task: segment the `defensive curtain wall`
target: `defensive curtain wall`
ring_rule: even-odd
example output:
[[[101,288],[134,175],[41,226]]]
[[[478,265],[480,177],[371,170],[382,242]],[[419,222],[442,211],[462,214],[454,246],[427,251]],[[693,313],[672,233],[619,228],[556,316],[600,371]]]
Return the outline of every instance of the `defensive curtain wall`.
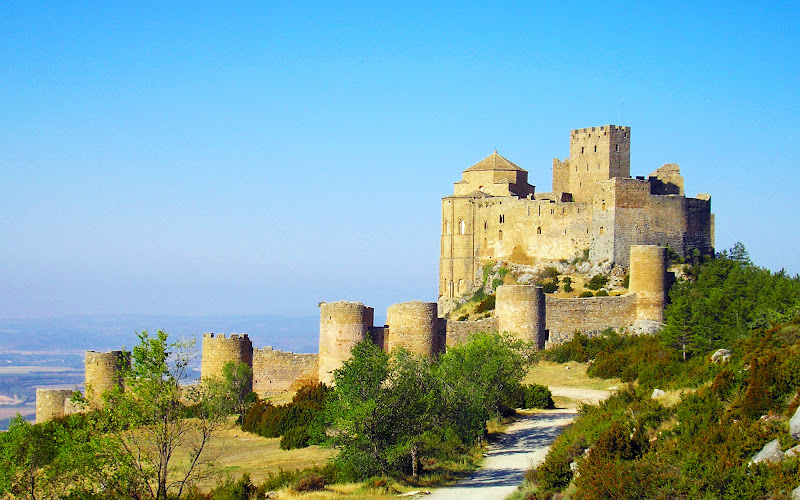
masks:
[[[632,178],[630,174],[630,127],[608,125],[572,130],[570,136],[570,156],[564,160],[554,159],[552,169],[552,191],[540,193],[528,181],[528,172],[495,152],[464,171],[460,180],[454,184],[454,195],[442,198],[439,297],[445,299],[466,296],[482,283],[482,266],[491,260],[523,264],[569,260],[587,249],[592,263],[607,261],[629,268],[630,247],[637,245],[668,246],[682,256],[689,256],[695,251],[712,255],[714,247],[714,220],[708,194],[700,194],[693,198],[685,197],[683,178],[677,165],[666,164],[645,177]]]
[[[354,345],[367,338],[386,351],[403,348],[419,355],[434,356],[477,332],[496,331],[507,332],[542,349],[546,342],[559,343],[569,339],[575,331],[598,332],[608,327],[628,328],[640,321],[661,322],[666,298],[666,247],[633,245],[630,250],[630,286],[628,294],[620,296],[580,298],[556,298],[545,295],[540,287],[529,285],[506,285],[498,287],[494,316],[475,321],[456,321],[439,318],[437,304],[416,301],[394,304],[387,309],[387,325],[373,326],[374,309],[358,302],[340,301],[320,304],[320,329],[319,354],[300,354],[275,350],[270,347],[254,349],[248,334],[202,334],[201,377],[221,377],[226,362],[245,363],[253,369],[252,389],[263,396],[291,390],[320,381],[331,385],[334,371],[348,359]],[[101,353],[90,351],[86,353],[86,384],[90,389],[89,398],[93,405],[101,404],[98,394],[121,383],[119,369],[131,360],[120,351]],[[69,399],[73,391],[56,389],[37,389],[37,423],[78,411]]]

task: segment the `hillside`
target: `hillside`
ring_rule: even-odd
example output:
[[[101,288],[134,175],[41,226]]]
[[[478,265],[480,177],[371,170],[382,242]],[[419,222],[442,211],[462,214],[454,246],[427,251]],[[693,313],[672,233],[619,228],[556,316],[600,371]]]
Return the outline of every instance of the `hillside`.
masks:
[[[654,336],[628,337],[609,332],[600,337],[577,336],[571,341],[541,355],[554,362],[577,361],[590,364],[586,373],[599,379],[616,377],[628,384],[599,406],[585,406],[575,424],[557,440],[544,464],[531,472],[520,496],[527,498],[554,498],[565,493],[571,498],[787,498],[800,484],[800,464],[798,457],[800,386],[800,279],[753,266],[744,248],[738,245],[715,260],[689,268],[686,276],[672,287],[664,331]],[[771,459],[755,458],[760,451],[772,449]]]

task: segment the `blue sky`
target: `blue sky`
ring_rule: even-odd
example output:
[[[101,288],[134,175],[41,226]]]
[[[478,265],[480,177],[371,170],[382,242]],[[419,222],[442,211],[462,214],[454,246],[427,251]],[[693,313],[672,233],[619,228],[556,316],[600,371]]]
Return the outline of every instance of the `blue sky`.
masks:
[[[6,2],[0,6],[0,317],[119,313],[220,314],[250,313],[316,315],[319,300],[360,300],[374,307],[379,318],[391,303],[414,299],[436,301],[440,197],[450,194],[462,171],[495,150],[529,171],[538,191],[550,191],[552,157],[567,157],[569,129],[623,122],[632,127],[632,175],[646,175],[664,163],[680,163],[689,193],[711,192],[719,249],[743,241],[758,265],[800,273],[797,173],[800,156],[800,14],[797,2],[743,3],[636,2],[378,3],[279,3],[139,2],[123,3]]]

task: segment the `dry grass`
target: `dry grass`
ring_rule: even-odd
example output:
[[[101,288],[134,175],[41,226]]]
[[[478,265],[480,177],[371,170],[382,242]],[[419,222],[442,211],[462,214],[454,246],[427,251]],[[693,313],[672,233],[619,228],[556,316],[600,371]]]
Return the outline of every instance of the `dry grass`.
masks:
[[[202,489],[209,489],[227,474],[237,478],[246,472],[249,473],[254,484],[262,483],[270,474],[274,474],[282,470],[290,471],[325,465],[333,450],[312,446],[303,449],[283,450],[279,448],[280,438],[265,438],[241,431],[238,427],[230,427],[218,433],[203,452],[206,457],[214,457],[221,475],[197,484]],[[188,454],[184,451],[179,451],[174,458],[179,462],[187,460]]]
[[[530,384],[535,383],[550,386],[572,387],[584,389],[605,390],[615,386],[620,387],[624,384],[618,379],[602,379],[589,377],[586,373],[588,365],[576,362],[571,362],[560,364],[548,361],[541,361],[530,368],[522,383]]]

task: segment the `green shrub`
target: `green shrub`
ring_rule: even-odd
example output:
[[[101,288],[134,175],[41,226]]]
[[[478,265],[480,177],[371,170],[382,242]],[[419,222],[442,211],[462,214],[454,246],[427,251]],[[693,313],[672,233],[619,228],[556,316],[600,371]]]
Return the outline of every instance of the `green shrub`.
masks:
[[[585,298],[594,297],[594,294],[590,291],[584,291],[580,293],[579,297],[581,298]]]
[[[542,272],[540,273],[540,277],[543,279],[548,279],[557,278],[559,274],[558,269],[554,267],[550,266],[544,268]]]
[[[592,290],[598,290],[606,285],[609,281],[607,277],[601,274],[595,274],[585,286]]]
[[[492,289],[496,289],[495,290],[500,286],[503,285],[503,279],[498,277],[492,280]]]
[[[563,281],[564,285],[563,290],[568,293],[573,291],[574,290],[572,286],[572,278],[570,277],[564,277],[562,281]]]
[[[527,385],[520,384],[504,404],[510,408],[522,408],[529,409],[533,408],[548,409],[553,409],[555,407],[551,392],[547,386],[537,384]]]
[[[264,491],[253,484],[249,474],[245,473],[239,480],[235,480],[229,476],[221,483],[212,489],[208,498],[215,500],[255,500],[267,498]],[[197,500],[202,497],[194,495]]]
[[[630,285],[630,274],[626,274],[623,279],[622,283],[622,287],[628,289]]]
[[[304,427],[296,427],[286,430],[281,437],[280,446],[281,449],[286,450],[308,447],[311,439],[307,427],[303,426]]]
[[[540,283],[539,285],[543,290],[544,293],[548,293],[548,294],[556,292],[558,290],[559,286],[557,282],[549,281],[548,282]]]
[[[604,289],[600,289],[595,295],[595,296],[600,297],[605,297],[609,296],[608,292]]]
[[[496,294],[490,294],[483,299],[475,308],[475,313],[481,313],[487,311],[494,310],[496,305]]]
[[[498,275],[502,278],[506,276],[510,271],[509,269],[505,267],[501,267],[498,271]]]

